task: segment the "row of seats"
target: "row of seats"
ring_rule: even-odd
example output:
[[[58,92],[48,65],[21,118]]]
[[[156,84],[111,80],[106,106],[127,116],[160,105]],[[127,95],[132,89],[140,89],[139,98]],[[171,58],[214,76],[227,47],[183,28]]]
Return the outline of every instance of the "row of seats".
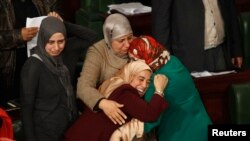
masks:
[[[250,124],[250,87],[250,83],[245,83],[241,84],[233,84],[229,90],[229,107],[231,123],[236,124]]]
[[[246,68],[250,68],[250,12],[242,12],[244,13],[240,13],[239,17],[241,30],[243,41],[243,45],[244,59],[243,57],[244,61],[244,67]]]
[[[229,109],[231,122],[235,124],[250,124],[250,98],[250,82],[246,82],[248,83],[234,84],[232,85],[229,90]],[[243,61],[244,59],[244,64],[243,64],[245,69],[249,69],[250,67],[250,12],[242,12],[244,13],[240,13],[239,17],[241,30],[243,41],[243,50],[244,54]]]

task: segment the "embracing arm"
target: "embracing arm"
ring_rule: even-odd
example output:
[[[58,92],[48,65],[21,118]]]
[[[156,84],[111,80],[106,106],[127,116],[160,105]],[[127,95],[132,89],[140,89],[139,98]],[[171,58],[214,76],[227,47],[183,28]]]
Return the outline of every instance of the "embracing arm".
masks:
[[[121,91],[118,91],[121,93],[118,102],[123,104],[126,105],[122,108],[121,109],[126,113],[132,117],[144,122],[151,122],[156,120],[160,114],[160,113],[166,109],[168,105],[166,101],[161,96],[157,94],[153,94],[153,96],[150,102],[147,102],[145,101],[136,94],[134,94],[138,92],[137,91],[133,89],[133,90],[125,88]]]
[[[101,72],[102,62],[101,56],[99,52],[94,48],[96,47],[91,46],[88,50],[82,69],[80,76],[78,79],[77,86],[77,97],[81,99],[89,108],[93,110],[93,109],[97,103],[100,99],[104,98],[104,96],[100,93],[99,92],[96,87],[99,82]]]
[[[154,128],[160,124],[161,118],[162,116],[160,115],[157,120],[156,120],[152,122],[145,122],[144,125],[144,132],[146,133],[150,131]],[[153,82],[150,82],[150,84],[149,88],[148,88],[144,97],[145,102],[146,101],[150,101],[152,98],[154,94],[153,94],[155,90],[154,86],[152,85],[154,84],[151,84]]]
[[[70,36],[74,36],[86,41],[88,44],[88,46],[92,44],[97,41],[97,33],[93,30],[89,28],[85,27],[84,26],[70,23],[71,22],[64,21],[65,26],[67,31],[67,34]]]
[[[124,119],[126,119],[126,116],[119,108],[123,106],[117,102],[105,99],[103,95],[96,88],[100,80],[101,72],[103,63],[103,59],[101,55],[97,50],[96,48],[92,46],[88,50],[80,76],[78,79],[77,86],[77,97],[81,99],[88,107],[94,111],[98,110],[96,109],[101,109],[115,124],[117,123],[121,124],[124,123]]]
[[[37,62],[29,62],[24,65],[21,72],[21,83],[20,88],[21,88],[20,92],[21,92],[22,118],[25,136],[26,137],[26,141],[32,141],[36,140],[35,133],[34,123],[33,115],[34,117],[34,110],[35,100],[36,90],[38,89],[39,81],[39,74],[40,66],[39,68],[37,64],[40,64],[39,60],[33,60]]]

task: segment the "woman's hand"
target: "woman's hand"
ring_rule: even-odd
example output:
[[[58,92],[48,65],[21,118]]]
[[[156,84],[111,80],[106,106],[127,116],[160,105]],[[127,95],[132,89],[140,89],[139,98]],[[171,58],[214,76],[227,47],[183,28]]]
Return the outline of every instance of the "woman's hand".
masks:
[[[26,27],[28,28],[24,27],[21,29],[22,40],[23,39],[25,41],[29,41],[34,37],[35,37],[38,31],[38,27]]]
[[[50,12],[49,11],[48,16],[56,17],[57,18],[63,22],[63,20],[61,16],[56,12]]]
[[[164,75],[160,74],[156,74],[158,75],[155,75],[154,80],[155,91],[159,93],[163,93],[164,90],[168,82],[168,78]]]
[[[99,108],[103,110],[104,112],[113,122],[115,124],[119,123],[121,126],[124,122],[125,124],[125,122],[124,118],[125,119],[127,118],[125,114],[119,109],[124,106],[125,105],[123,105],[111,100],[110,100],[105,99],[101,100],[99,104]]]

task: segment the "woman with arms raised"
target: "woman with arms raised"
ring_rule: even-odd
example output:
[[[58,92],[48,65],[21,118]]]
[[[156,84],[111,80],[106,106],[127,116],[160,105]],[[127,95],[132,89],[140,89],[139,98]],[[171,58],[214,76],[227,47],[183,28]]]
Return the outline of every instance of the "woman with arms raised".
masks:
[[[169,104],[168,109],[164,111],[159,119],[155,122],[149,123],[145,123],[145,131],[143,132],[148,132],[156,126],[156,136],[158,141],[184,141],[188,140],[195,141],[206,141],[208,138],[208,125],[212,123],[206,111],[199,94],[196,88],[192,78],[189,72],[183,64],[174,56],[169,54],[165,47],[164,47],[151,37],[147,36],[142,36],[133,40],[129,49],[129,56],[135,60],[144,60],[150,67],[154,73],[152,76],[159,74],[163,74],[169,79],[169,83],[164,91],[164,98],[168,100]],[[152,94],[155,90],[153,83],[151,83],[145,95],[145,100],[149,102],[152,97]]]

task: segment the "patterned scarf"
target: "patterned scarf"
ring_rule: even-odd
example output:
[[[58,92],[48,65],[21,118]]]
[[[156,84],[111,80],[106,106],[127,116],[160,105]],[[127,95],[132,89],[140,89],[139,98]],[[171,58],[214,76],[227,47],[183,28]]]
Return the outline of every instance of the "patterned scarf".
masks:
[[[138,59],[145,60],[146,64],[148,64],[153,71],[157,70],[158,69],[167,63],[170,59],[170,55],[168,51],[159,43],[153,38],[149,36],[141,36],[137,38],[136,38],[131,42],[130,47],[128,51],[129,54]]]

